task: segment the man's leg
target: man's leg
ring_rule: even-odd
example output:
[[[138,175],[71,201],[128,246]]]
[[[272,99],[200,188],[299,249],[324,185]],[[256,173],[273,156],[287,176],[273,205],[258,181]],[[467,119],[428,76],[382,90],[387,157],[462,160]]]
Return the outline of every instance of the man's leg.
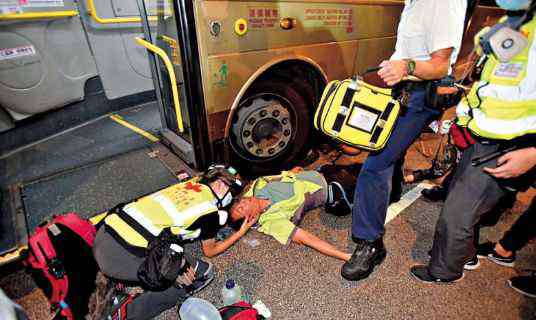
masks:
[[[356,189],[354,195],[354,204],[352,212],[352,233],[354,237],[371,241],[375,240],[383,235],[385,219],[392,185],[392,180],[395,163],[400,160],[410,146],[420,134],[422,130],[439,112],[423,107],[424,101],[424,91],[414,91],[407,111],[400,116],[389,141],[384,149],[377,153],[371,153],[366,160],[358,177]]]
[[[474,244],[474,229],[483,214],[493,208],[505,193],[496,180],[483,171],[483,167],[496,167],[496,159],[476,167],[471,164],[472,158],[488,154],[497,150],[496,146],[484,145],[477,143],[463,153],[462,158],[458,167],[447,198],[436,226],[434,241],[429,265],[426,271],[433,278],[449,281],[459,279],[463,274],[463,265],[476,255],[476,250]],[[412,269],[413,275],[419,277]]]
[[[437,111],[424,107],[424,91],[420,90],[412,92],[409,106],[405,113],[400,116],[387,145],[382,151],[370,154],[364,164],[357,180],[357,185],[354,195],[354,205],[352,211],[352,235],[358,244],[351,260],[343,265],[341,273],[344,278],[351,280],[357,280],[365,278],[373,271],[374,267],[382,262],[386,254],[382,239],[386,215],[392,184],[392,177],[395,164],[420,134],[422,130],[438,113]]]
[[[516,221],[512,227],[507,231],[499,242],[502,247],[508,251],[515,252],[519,250],[525,246],[528,242],[536,237],[536,198],[533,198],[530,206],[528,210],[523,213]]]
[[[106,276],[117,280],[135,284],[139,282],[137,274],[138,268],[145,259],[133,255],[120,245],[111,235],[106,232],[104,227],[101,227],[97,233],[94,246],[94,255],[101,270]],[[157,292],[145,291],[136,297],[132,302],[127,305],[127,319],[132,320],[150,319],[168,309],[173,308],[176,304],[189,296],[185,289],[172,286],[165,291]],[[204,282],[196,281],[194,284],[196,288],[204,286]],[[202,273],[207,273],[204,263]],[[195,265],[192,261],[190,265]]]

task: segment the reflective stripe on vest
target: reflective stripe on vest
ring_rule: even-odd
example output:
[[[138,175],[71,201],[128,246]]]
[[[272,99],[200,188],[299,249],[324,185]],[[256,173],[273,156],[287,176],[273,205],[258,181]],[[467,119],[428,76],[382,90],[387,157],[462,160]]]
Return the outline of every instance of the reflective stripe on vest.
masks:
[[[114,233],[128,244],[137,247],[146,248],[151,239],[159,235],[162,230],[169,227],[172,233],[186,239],[193,239],[199,236],[201,230],[191,230],[186,229],[201,217],[218,211],[215,203],[216,199],[209,187],[198,183],[194,180],[189,180],[169,187],[125,205],[120,212],[111,214],[105,218],[105,224],[112,229]]]
[[[515,90],[527,75],[529,58],[529,53],[534,42],[536,27],[536,18],[521,27],[521,32],[529,37],[529,45],[522,52],[507,63],[501,63],[491,54],[483,70],[481,81],[473,86],[467,97],[457,106],[458,125],[467,126],[475,135],[491,139],[509,140],[529,134],[536,134],[536,100],[527,100],[517,101],[507,96],[502,99],[482,95],[478,90],[485,87],[487,92],[497,91]],[[480,93],[480,103],[478,95]]]

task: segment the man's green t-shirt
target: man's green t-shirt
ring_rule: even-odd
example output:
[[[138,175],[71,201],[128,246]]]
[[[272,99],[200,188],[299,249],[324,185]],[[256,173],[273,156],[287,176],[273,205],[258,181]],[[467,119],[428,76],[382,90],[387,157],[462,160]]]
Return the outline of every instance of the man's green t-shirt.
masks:
[[[323,191],[326,187],[326,183],[322,175],[315,171],[303,171],[297,174],[287,171],[283,171],[280,176],[264,177],[258,178],[253,184],[253,188],[246,193],[245,196],[255,196],[256,198],[269,200],[271,203],[267,210],[263,213],[259,219],[260,226],[258,230],[273,237],[282,244],[288,244],[297,226],[293,223],[294,218],[302,212],[306,204],[306,194],[312,195],[316,194],[323,197],[320,203],[325,203],[325,198],[327,193],[319,194],[318,191]]]

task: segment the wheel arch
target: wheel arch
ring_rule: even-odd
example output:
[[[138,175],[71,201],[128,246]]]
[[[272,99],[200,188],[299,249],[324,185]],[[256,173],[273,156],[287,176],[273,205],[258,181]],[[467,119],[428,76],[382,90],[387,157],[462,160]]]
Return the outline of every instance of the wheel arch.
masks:
[[[303,67],[313,71],[317,74],[317,76],[324,86],[328,81],[327,74],[319,64],[312,59],[304,56],[294,55],[286,55],[270,61],[255,71],[244,84],[235,98],[232,104],[228,115],[226,121],[224,136],[225,139],[229,138],[231,131],[232,121],[238,109],[240,102],[244,97],[247,92],[255,83],[276,70],[277,67],[289,62],[295,61]]]

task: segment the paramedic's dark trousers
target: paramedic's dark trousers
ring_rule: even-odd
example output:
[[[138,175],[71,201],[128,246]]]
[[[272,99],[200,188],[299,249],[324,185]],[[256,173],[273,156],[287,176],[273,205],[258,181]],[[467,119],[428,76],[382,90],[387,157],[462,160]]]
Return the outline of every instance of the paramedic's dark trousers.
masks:
[[[494,178],[483,171],[484,167],[494,168],[497,164],[497,158],[478,166],[472,166],[471,160],[476,157],[489,154],[498,150],[498,145],[486,145],[477,143],[464,152],[457,169],[446,200],[437,223],[429,267],[430,274],[436,278],[449,279],[461,277],[464,264],[477,254],[474,242],[475,233],[474,228],[481,219],[484,214],[494,208],[503,196],[509,191],[504,187],[508,181]],[[524,245],[527,240],[519,238],[518,244],[513,244],[514,248],[520,244]],[[523,232],[520,225],[513,232]],[[513,234],[507,235],[512,240]]]
[[[367,240],[374,240],[382,236],[384,232],[384,227],[389,199],[392,187],[392,180],[395,163],[404,156],[406,151],[430,122],[440,114],[439,111],[424,106],[424,89],[412,90],[408,108],[400,117],[385,148],[379,152],[370,154],[364,164],[358,177],[356,189],[354,195],[354,203],[352,215],[352,233],[354,237]]]
[[[125,250],[113,237],[106,232],[104,227],[100,227],[95,240],[94,251],[95,257],[102,272],[108,277],[119,280],[133,282],[138,282],[137,271],[143,260],[143,258],[138,257]],[[154,292],[146,291],[132,301],[127,307],[127,319],[132,320],[151,319],[158,315],[164,311],[174,307],[178,302],[188,297],[184,289],[179,289],[173,286],[161,292]]]

